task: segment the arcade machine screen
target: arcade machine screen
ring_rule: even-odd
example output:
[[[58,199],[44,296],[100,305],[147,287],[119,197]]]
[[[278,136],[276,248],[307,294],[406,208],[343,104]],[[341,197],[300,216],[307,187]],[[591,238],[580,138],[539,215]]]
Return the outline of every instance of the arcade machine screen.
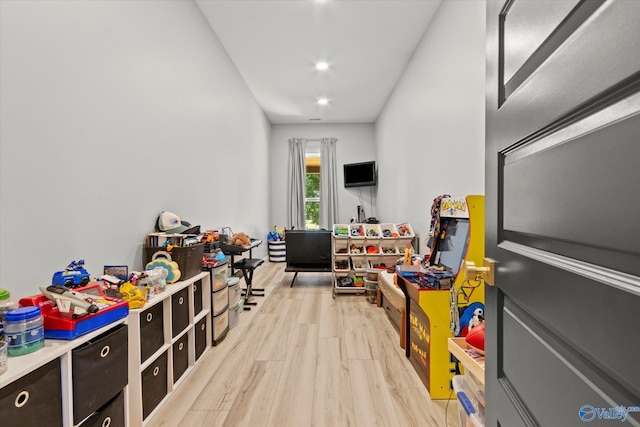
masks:
[[[469,219],[463,218],[450,218],[446,226],[444,238],[439,240],[437,248],[436,257],[434,265],[440,266],[451,272],[456,277],[460,269],[466,255],[469,238],[469,228],[470,226]],[[445,220],[441,220],[443,224]]]

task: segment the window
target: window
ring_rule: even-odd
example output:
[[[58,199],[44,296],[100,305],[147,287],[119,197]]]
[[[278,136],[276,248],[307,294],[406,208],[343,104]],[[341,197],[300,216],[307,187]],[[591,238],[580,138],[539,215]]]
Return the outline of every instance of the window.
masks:
[[[305,217],[307,230],[315,230],[319,229],[320,190],[320,173],[321,161],[319,148],[310,147],[305,150]]]

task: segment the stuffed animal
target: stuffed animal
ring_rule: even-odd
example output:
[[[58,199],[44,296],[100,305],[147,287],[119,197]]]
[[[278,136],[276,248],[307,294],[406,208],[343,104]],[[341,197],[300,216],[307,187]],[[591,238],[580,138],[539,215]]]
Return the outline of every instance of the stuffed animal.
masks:
[[[458,336],[465,337],[469,331],[469,325],[473,318],[474,318],[476,309],[481,309],[484,316],[484,304],[479,302],[474,302],[465,308],[463,313],[460,317],[459,321],[460,325],[460,330]]]
[[[232,235],[231,239],[231,243],[232,245],[243,246],[249,246],[251,245],[251,241],[248,235],[244,233],[240,232],[242,233],[236,233]]]
[[[469,330],[470,330],[484,321],[484,312],[482,308],[476,308],[473,313],[473,317],[469,320],[469,326],[468,324]]]

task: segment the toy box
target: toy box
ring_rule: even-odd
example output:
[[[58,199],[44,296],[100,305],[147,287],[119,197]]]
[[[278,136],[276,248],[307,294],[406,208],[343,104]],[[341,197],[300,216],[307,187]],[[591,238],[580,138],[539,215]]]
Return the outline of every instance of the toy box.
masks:
[[[443,271],[430,268],[426,270],[421,272],[419,276],[420,288],[442,289],[450,289],[454,277],[452,273],[447,271]]]
[[[73,340],[77,337],[95,330],[127,316],[129,311],[128,303],[122,300],[106,296],[100,284],[91,283],[86,286],[74,288],[74,291],[89,295],[92,303],[96,304],[99,308],[96,312],[77,317],[69,313],[62,313],[54,302],[42,294],[21,298],[19,302],[21,306],[40,306],[44,322],[44,338]]]

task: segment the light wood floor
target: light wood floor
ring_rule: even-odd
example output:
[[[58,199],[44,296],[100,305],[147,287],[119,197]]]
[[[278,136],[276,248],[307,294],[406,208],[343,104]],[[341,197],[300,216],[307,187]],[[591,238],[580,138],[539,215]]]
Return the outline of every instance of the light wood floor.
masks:
[[[283,427],[328,426],[396,426],[445,427],[446,400],[431,401],[425,388],[399,346],[398,334],[382,309],[372,305],[364,295],[341,294],[332,299],[331,274],[300,273],[293,288],[289,287],[293,273],[284,273],[284,264],[266,262],[255,271],[254,286],[266,288],[265,298],[254,298],[258,305],[242,313],[238,325],[230,331],[225,340],[205,353],[198,364],[149,422],[147,426],[274,426]],[[457,403],[452,399],[447,408],[448,427],[457,426]]]

